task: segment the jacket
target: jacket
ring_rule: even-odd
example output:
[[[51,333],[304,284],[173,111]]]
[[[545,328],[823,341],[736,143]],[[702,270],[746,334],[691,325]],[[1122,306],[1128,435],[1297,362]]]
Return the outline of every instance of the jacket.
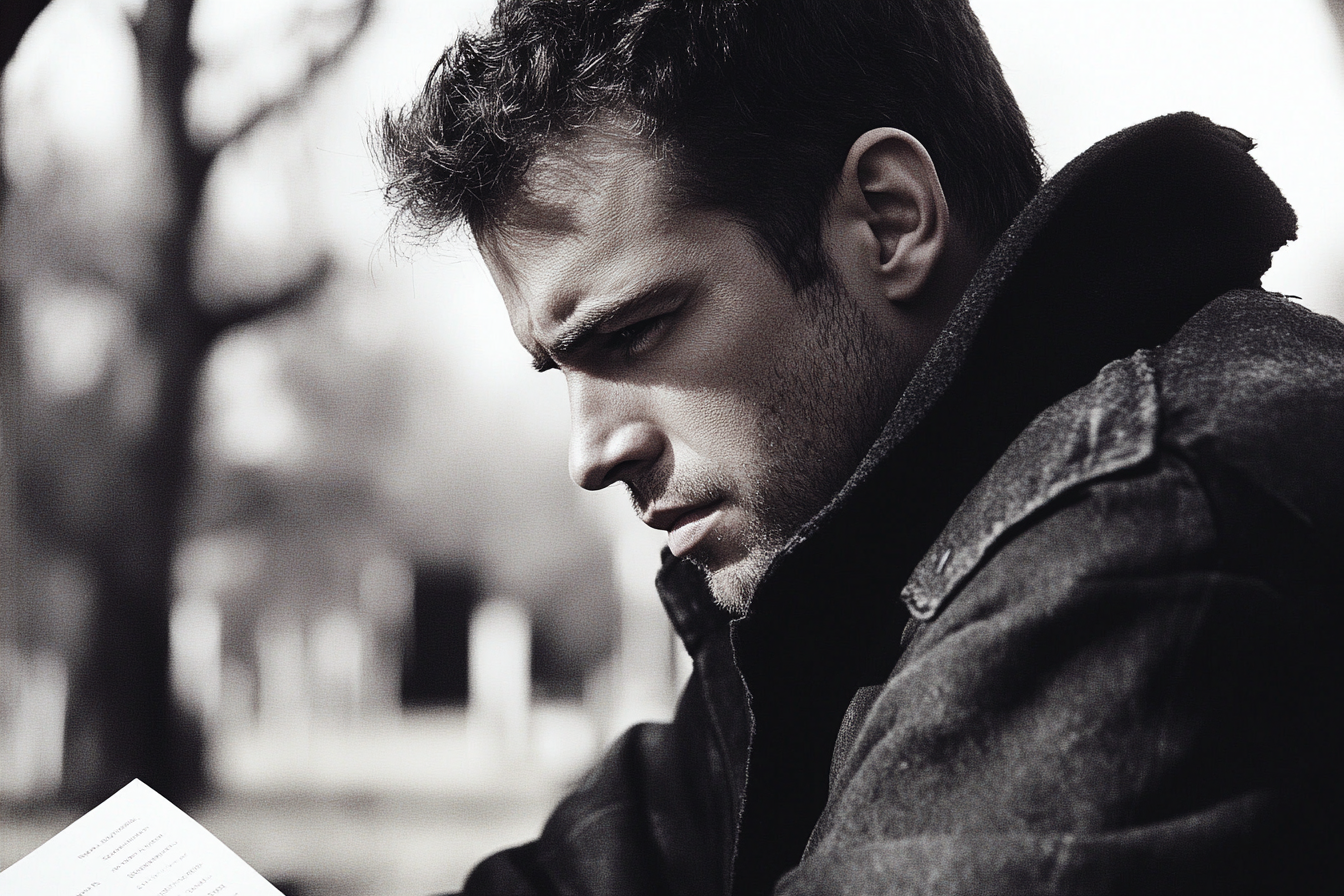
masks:
[[[538,841],[490,857],[467,878],[465,893],[782,894],[1249,892],[1340,889],[1339,652],[1336,648],[1344,573],[1344,326],[1257,288],[1273,251],[1295,235],[1294,213],[1249,155],[1249,139],[1188,112],[1141,124],[1098,144],[1051,179],[994,247],[868,454],[845,486],[776,558],[743,618],[715,608],[696,570],[666,555],[658,591],[696,666],[671,723],[639,725],[623,736],[550,818]]]

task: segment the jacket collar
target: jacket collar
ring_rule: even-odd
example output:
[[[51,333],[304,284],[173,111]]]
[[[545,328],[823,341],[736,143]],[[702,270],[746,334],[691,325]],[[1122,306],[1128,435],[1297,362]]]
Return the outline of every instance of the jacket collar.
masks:
[[[1296,217],[1274,184],[1247,154],[1254,144],[1244,135],[1189,112],[1160,117],[1119,132],[1094,146],[1065,167],[1041,189],[991,251],[859,468],[828,506],[798,533],[785,555],[830,522],[920,428],[940,427],[940,407],[1000,417],[981,428],[1000,448],[1050,403],[1090,381],[1104,364],[1166,341],[1198,309],[1229,289],[1258,285],[1273,252],[1295,237]],[[1006,402],[1011,410],[995,412],[990,402]]]
[[[874,534],[880,532],[884,590],[897,592],[962,501],[1026,426],[1050,405],[1091,381],[1107,363],[1164,343],[1202,306],[1229,289],[1258,285],[1274,251],[1295,236],[1296,218],[1279,191],[1248,154],[1252,140],[1192,113],[1178,113],[1140,124],[1104,140],[1062,169],[1032,200],[992,250],[859,468],[837,495],[780,553],[752,606],[765,613],[803,565],[865,562],[845,546],[871,549]]]

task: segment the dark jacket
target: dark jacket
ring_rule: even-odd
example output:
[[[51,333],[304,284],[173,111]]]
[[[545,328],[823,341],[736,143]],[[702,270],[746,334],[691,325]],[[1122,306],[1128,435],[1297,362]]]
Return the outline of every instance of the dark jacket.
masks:
[[[1256,288],[1274,250],[1294,236],[1295,216],[1249,155],[1246,137],[1188,113],[1151,121],[1105,140],[1052,178],[995,247],[862,465],[838,495],[775,560],[746,617],[733,620],[714,606],[693,568],[668,558],[658,580],[664,602],[696,665],[672,723],[632,728],[555,812],[538,841],[490,857],[467,879],[467,894],[779,894],[1253,892],[1340,888],[1340,867],[1339,617],[1344,578],[1344,326]]]

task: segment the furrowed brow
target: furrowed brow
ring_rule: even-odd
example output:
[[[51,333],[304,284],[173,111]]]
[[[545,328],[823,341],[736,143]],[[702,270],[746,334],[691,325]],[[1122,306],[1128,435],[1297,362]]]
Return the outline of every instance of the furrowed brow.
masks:
[[[576,352],[614,318],[625,311],[633,303],[621,300],[612,304],[586,309],[575,314],[552,343],[549,354],[553,357],[563,358]]]
[[[557,362],[577,353],[615,319],[631,314],[637,314],[641,308],[662,300],[678,287],[674,281],[664,281],[653,285],[632,296],[584,309],[576,312],[553,341],[549,349],[539,349],[539,354],[534,354],[534,367],[543,370],[555,366]]]

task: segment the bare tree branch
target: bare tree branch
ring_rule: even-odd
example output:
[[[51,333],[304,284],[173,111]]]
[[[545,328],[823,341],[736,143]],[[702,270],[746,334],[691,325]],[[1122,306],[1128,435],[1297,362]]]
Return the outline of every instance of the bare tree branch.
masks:
[[[322,292],[330,281],[336,266],[332,256],[324,253],[317,259],[308,272],[287,288],[261,301],[243,300],[227,304],[226,310],[209,315],[208,328],[212,338],[231,328],[255,322],[263,318],[303,308]]]
[[[222,147],[243,139],[263,123],[279,112],[295,106],[301,101],[312,86],[317,83],[325,72],[344,58],[371,21],[376,0],[356,0],[354,7],[355,20],[342,40],[329,50],[310,59],[307,69],[291,90],[262,103],[233,130],[222,138],[212,142],[208,152],[216,152]]]

